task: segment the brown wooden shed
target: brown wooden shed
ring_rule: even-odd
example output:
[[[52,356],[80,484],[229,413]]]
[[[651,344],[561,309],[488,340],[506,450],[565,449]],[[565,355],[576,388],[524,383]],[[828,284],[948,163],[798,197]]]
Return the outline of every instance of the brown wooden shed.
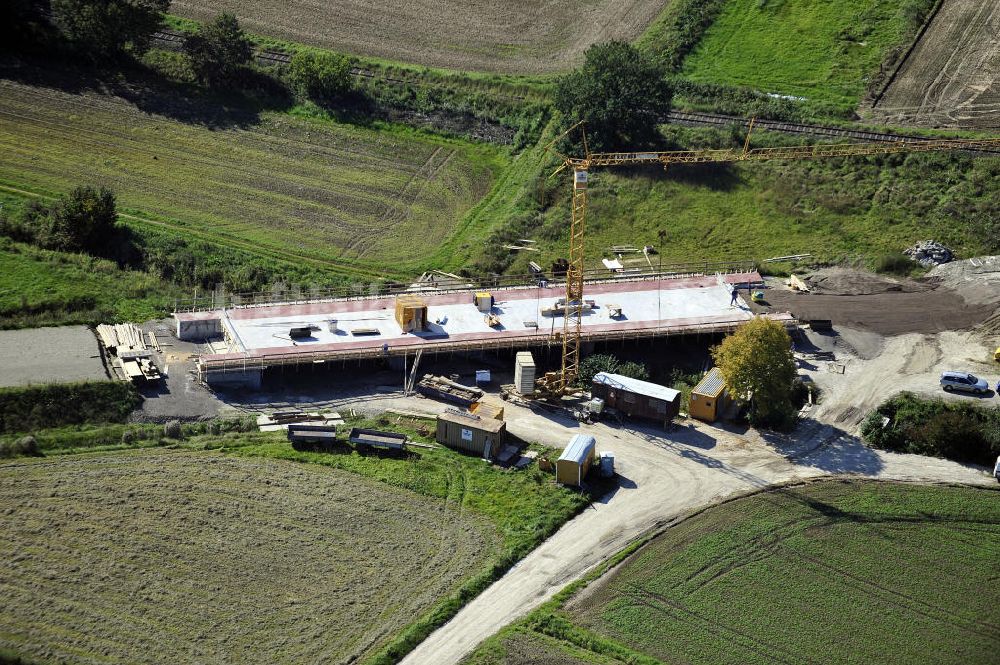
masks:
[[[486,459],[492,459],[499,454],[505,442],[506,428],[505,421],[493,418],[486,418],[453,409],[450,409],[437,417],[437,425],[436,440],[443,445],[477,455]]]
[[[708,422],[712,422],[716,420],[721,412],[727,408],[729,401],[724,378],[719,368],[712,368],[693,389],[689,401],[689,413],[691,417]]]
[[[656,384],[620,375],[601,372],[594,377],[591,389],[592,396],[604,399],[606,408],[612,408],[628,416],[655,420],[666,423],[679,414],[681,394],[679,391]]]

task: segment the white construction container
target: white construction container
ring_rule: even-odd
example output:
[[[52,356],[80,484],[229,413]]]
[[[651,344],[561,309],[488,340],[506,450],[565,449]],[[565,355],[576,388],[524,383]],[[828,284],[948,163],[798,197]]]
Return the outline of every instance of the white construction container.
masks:
[[[531,395],[535,392],[536,370],[535,363],[530,352],[524,351],[516,353],[514,383],[516,391],[522,395]]]

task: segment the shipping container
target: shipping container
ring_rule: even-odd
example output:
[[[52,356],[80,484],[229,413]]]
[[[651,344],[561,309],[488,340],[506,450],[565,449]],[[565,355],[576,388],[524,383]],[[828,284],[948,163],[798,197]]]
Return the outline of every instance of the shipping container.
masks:
[[[594,377],[591,388],[592,396],[604,399],[606,408],[614,409],[626,416],[655,420],[666,424],[680,413],[681,392],[656,384],[619,375],[602,372]]]
[[[570,441],[556,462],[556,480],[560,483],[573,486],[581,486],[594,461],[596,453],[596,441],[594,437],[586,435],[575,435]]]
[[[499,454],[505,442],[506,426],[505,421],[492,418],[485,418],[466,412],[450,409],[437,417],[437,425],[436,440],[445,446],[477,455],[486,459],[492,459]]]
[[[689,402],[689,416],[708,422],[714,422],[721,412],[727,408],[729,400],[723,375],[718,368],[712,368],[692,390]]]

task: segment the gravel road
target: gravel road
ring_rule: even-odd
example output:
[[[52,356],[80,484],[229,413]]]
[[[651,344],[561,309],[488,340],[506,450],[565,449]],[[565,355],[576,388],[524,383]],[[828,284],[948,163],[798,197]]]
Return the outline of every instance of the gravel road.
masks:
[[[569,422],[557,422],[516,407],[509,407],[508,428],[520,437],[562,446],[574,429],[594,434],[601,449],[615,452],[622,487],[571,521],[464,608],[452,620],[429,637],[401,662],[412,665],[457,663],[481,641],[550,598],[565,585],[578,578],[640,536],[662,528],[683,514],[731,495],[790,481],[840,474],[899,480],[985,484],[996,482],[983,470],[932,458],[872,451],[843,431],[806,419],[793,436],[763,439],[753,432],[728,431],[699,423],[681,426],[667,433],[650,428],[624,430],[603,425],[563,427]],[[412,400],[413,411],[427,404],[428,400]]]

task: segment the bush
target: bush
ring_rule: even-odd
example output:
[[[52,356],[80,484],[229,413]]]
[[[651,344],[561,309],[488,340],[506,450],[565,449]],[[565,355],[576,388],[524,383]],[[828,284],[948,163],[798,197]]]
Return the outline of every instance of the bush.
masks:
[[[908,275],[920,265],[901,252],[892,252],[881,256],[877,261],[875,268],[877,273],[888,273],[900,275]]]
[[[5,457],[28,456],[38,456],[40,453],[38,444],[34,436],[29,435],[20,438],[15,441],[0,444],[0,456]]]
[[[615,356],[608,354],[595,354],[587,357],[581,362],[577,382],[584,387],[589,387],[593,379],[598,373],[603,372],[618,374],[641,380],[647,380],[649,376],[647,366],[634,362],[627,362],[623,363]]]
[[[130,413],[141,404],[142,398],[132,384],[122,382],[99,381],[80,383],[47,385],[0,389],[0,433],[25,432],[76,424],[124,422]]]
[[[923,399],[911,393],[903,393],[882,404],[866,418],[861,427],[861,433],[867,443],[876,448],[946,458],[961,462],[991,466],[1000,454],[1000,411],[966,403],[956,403],[935,399]]]
[[[176,420],[170,420],[164,426],[164,435],[166,438],[177,439],[181,438],[182,430],[180,421]]]
[[[293,56],[289,68],[289,81],[297,92],[317,102],[327,103],[337,100],[352,90],[351,60],[345,55],[329,52],[299,52]]]
[[[650,27],[645,46],[652,52],[658,63],[668,71],[674,72],[679,70],[685,57],[695,48],[721,11],[724,5],[724,0],[679,0],[670,4],[667,17]]]
[[[186,40],[184,50],[190,59],[193,72],[199,81],[212,85],[231,85],[236,82],[239,74],[250,61],[253,54],[252,44],[242,30],[235,16],[228,13],[222,13],[211,22],[199,26],[197,32]]]

